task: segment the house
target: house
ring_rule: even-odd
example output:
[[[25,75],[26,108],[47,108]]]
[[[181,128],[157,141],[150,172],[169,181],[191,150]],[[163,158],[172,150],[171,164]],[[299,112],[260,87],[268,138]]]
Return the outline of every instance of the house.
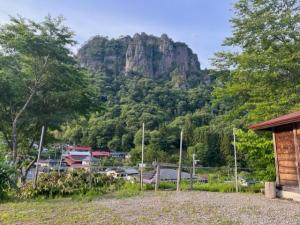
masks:
[[[64,160],[68,166],[70,166],[76,164],[82,164],[82,161],[86,158],[90,156],[91,156],[91,147],[85,146],[68,146],[66,147],[66,151],[63,155]]]
[[[300,200],[300,157],[300,152],[299,148],[300,140],[300,109],[299,111],[285,115],[266,121],[255,124],[250,126],[249,128],[256,131],[271,131],[273,134],[273,142],[275,158],[276,174],[276,187],[278,188],[278,192],[279,196],[286,198],[292,198],[296,200]]]
[[[65,156],[64,160],[68,166],[71,166],[75,164],[82,164],[82,161],[87,157],[89,156],[83,155],[68,155],[66,156]]]

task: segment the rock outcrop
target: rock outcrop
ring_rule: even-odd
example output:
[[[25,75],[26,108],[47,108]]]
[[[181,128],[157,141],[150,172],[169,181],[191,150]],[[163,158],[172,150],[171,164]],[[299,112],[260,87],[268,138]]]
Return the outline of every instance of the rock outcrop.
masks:
[[[108,71],[115,75],[124,74],[127,76],[137,75],[155,78],[168,78],[174,82],[174,85],[181,88],[185,88],[189,86],[189,78],[197,77],[201,76],[200,64],[197,57],[185,43],[175,42],[165,34],[163,34],[159,37],[142,33],[140,34],[135,34],[133,37],[127,36],[116,39],[109,39],[105,37],[97,36],[91,39],[80,48],[78,52],[78,58],[82,66],[83,66],[95,71],[103,70]]]

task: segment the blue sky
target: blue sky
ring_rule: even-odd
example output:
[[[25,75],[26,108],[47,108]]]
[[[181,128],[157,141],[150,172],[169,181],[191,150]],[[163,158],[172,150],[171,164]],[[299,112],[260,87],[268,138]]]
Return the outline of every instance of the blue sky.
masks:
[[[175,41],[179,41],[187,43],[192,50],[196,53],[203,68],[210,66],[209,58],[213,57],[213,53],[222,49],[221,45],[224,38],[230,35],[231,31],[231,26],[229,20],[233,15],[232,7],[233,9],[234,0],[80,0],[0,0],[0,23],[3,24],[9,20],[9,15],[15,15],[19,14],[27,18],[38,20],[49,14],[53,16],[63,15],[66,19],[66,24],[69,25],[76,34],[76,39],[79,43],[77,48],[92,36],[97,35],[101,35],[115,38],[124,35],[132,35],[138,32],[144,32],[159,36],[164,32]]]

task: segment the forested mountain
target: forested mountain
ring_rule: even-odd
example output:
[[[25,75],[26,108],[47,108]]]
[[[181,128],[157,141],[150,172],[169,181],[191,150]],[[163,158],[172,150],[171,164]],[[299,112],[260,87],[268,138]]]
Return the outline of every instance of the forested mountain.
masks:
[[[91,79],[97,90],[98,96],[104,102],[104,111],[92,113],[89,118],[82,117],[65,127],[65,137],[72,143],[79,143],[91,145],[95,147],[107,147],[119,151],[130,151],[134,161],[135,156],[139,158],[140,147],[141,125],[145,122],[146,132],[146,160],[152,161],[156,159],[168,161],[172,159],[173,153],[176,161],[179,142],[179,134],[181,129],[185,129],[185,147],[192,147],[197,144],[193,151],[203,151],[203,163],[213,165],[225,163],[225,159],[219,153],[219,136],[210,133],[206,126],[213,117],[211,106],[211,94],[214,77],[208,70],[202,70],[196,54],[184,43],[174,42],[164,34],[158,37],[143,33],[130,36],[113,39],[97,36],[91,39],[80,48],[77,56],[80,64],[91,72]],[[199,146],[199,137],[202,141]]]
[[[157,37],[143,33],[139,34],[137,32],[133,37],[127,36],[116,39],[109,39],[105,37],[97,36],[92,38],[79,49],[78,54],[78,58],[81,65],[95,72],[100,71],[106,72],[113,76],[125,75],[126,76],[136,76],[154,78],[152,79],[168,78],[172,81],[173,85],[184,89],[204,81],[209,83],[209,77],[201,71],[197,55],[193,53],[191,49],[186,44],[172,41],[166,34],[162,34],[161,37]]]

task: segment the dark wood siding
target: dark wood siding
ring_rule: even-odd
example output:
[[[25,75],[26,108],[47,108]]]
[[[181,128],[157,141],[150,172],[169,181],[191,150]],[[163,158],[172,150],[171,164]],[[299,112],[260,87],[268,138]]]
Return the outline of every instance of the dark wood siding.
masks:
[[[291,124],[292,125],[287,125],[279,127],[278,126],[275,130],[276,151],[277,157],[278,162],[279,184],[285,186],[298,186],[298,179],[296,162],[295,147],[294,140],[293,125]],[[300,130],[297,130],[297,135],[300,139]]]

